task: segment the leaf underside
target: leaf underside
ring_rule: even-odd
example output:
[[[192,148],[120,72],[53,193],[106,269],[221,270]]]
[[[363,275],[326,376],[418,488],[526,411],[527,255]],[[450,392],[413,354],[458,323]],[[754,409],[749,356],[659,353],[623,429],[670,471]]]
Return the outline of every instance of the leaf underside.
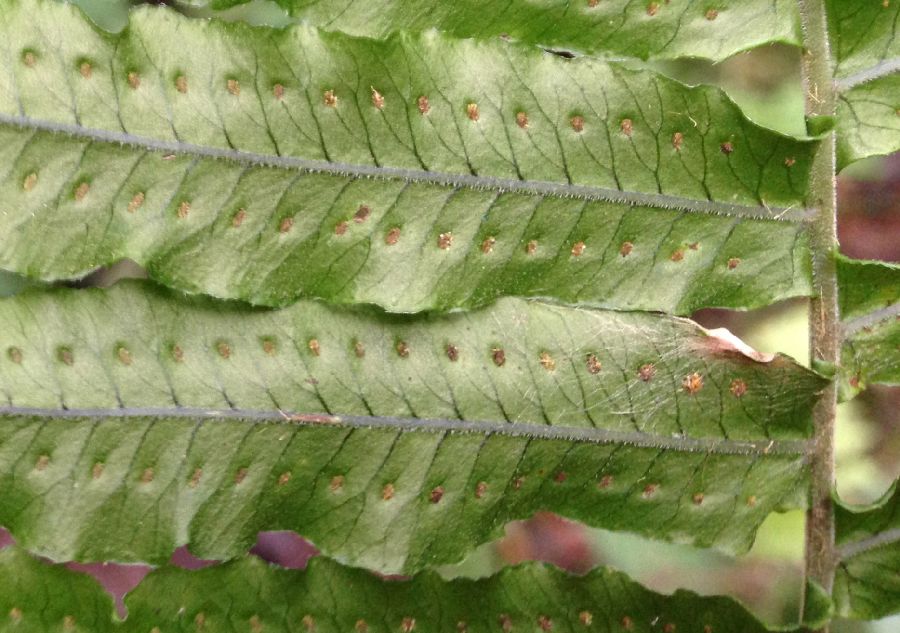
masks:
[[[0,379],[8,405],[0,429],[0,469],[5,498],[0,519],[27,548],[57,559],[165,560],[174,547],[187,542],[198,555],[224,559],[244,552],[260,529],[294,529],[340,560],[394,573],[459,559],[477,545],[497,536],[506,522],[546,509],[592,524],[733,551],[747,550],[758,525],[773,509],[802,506],[811,408],[823,380],[781,356],[765,364],[751,359],[687,321],[649,314],[581,310],[505,298],[490,310],[438,317],[394,317],[335,309],[307,301],[275,312],[177,297],[136,282],[105,291],[32,292],[0,301]]]
[[[844,381],[842,388],[847,395],[852,395],[870,384],[900,385],[900,266],[883,262],[852,260],[841,256],[838,260],[838,275],[841,305],[845,336],[842,354]]]
[[[129,615],[125,621],[113,621],[111,601],[92,580],[62,568],[54,568],[38,562],[12,547],[0,552],[0,608],[15,619],[16,631],[41,632],[61,627],[71,631],[107,632],[194,631],[338,632],[355,631],[362,633],[429,631],[491,632],[499,630],[582,631],[653,633],[664,630],[692,631],[699,625],[717,633],[762,633],[769,630],[731,598],[701,597],[685,590],[666,596],[649,591],[617,571],[601,568],[579,578],[545,565],[531,564],[508,569],[489,579],[445,581],[432,572],[406,581],[384,581],[365,571],[343,568],[324,558],[314,558],[305,571],[276,569],[253,557],[196,571],[173,568],[154,570],[126,599]],[[815,589],[809,610],[819,619],[827,613],[827,600]],[[46,595],[55,599],[45,604]]]
[[[836,507],[836,540],[842,558],[836,570],[834,597],[837,612],[844,617],[876,619],[900,612],[900,580],[896,571],[900,565],[900,498],[895,485],[880,502],[866,508],[854,508],[839,503]]]
[[[900,39],[896,35],[896,27],[900,14],[900,5],[895,2],[860,2],[856,0],[828,0],[829,25],[836,58],[835,75],[839,91],[838,113],[838,163],[841,168],[857,160],[871,156],[886,155],[900,150],[900,101],[896,98],[900,91]]]
[[[671,5],[667,2],[626,3],[602,1],[569,2],[561,0],[537,3],[516,3],[476,0],[458,0],[452,3],[437,3],[432,0],[352,0],[340,4],[301,0],[275,0],[278,4],[298,19],[326,29],[367,37],[382,38],[398,31],[423,31],[434,28],[460,38],[490,39],[504,37],[528,44],[592,53],[642,58],[668,59],[694,57],[722,60],[740,51],[775,42],[799,44],[797,5],[789,0],[721,0],[712,5],[694,2]],[[213,9],[222,9],[245,3],[249,0],[213,0],[208,3]],[[207,4],[196,0],[188,0],[192,4]]]
[[[800,221],[813,143],[790,140],[752,125],[718,90],[685,87],[652,73],[586,59],[568,60],[504,43],[449,40],[435,34],[397,36],[383,43],[297,27],[282,31],[188,20],[168,10],[138,9],[120,37],[98,32],[71,6],[29,1],[4,6],[2,45],[11,61],[0,76],[0,166],[2,202],[0,267],[48,280],[74,277],[127,256],[148,267],[155,279],[184,290],[278,307],[305,296],[346,303],[372,303],[397,312],[481,306],[502,295],[541,296],[614,308],[689,313],[703,306],[748,308],[811,293],[808,248]]]

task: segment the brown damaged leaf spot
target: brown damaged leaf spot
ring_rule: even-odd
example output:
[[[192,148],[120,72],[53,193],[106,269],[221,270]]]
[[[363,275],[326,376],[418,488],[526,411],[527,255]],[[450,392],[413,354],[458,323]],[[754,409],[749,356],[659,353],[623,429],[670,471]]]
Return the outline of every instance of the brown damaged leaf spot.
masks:
[[[363,203],[358,209],[354,215],[353,219],[355,223],[360,224],[364,223],[370,216],[372,211],[370,207],[364,204]]]
[[[602,364],[595,354],[588,354],[586,360],[586,364],[588,372],[595,375],[599,373],[602,369]]]
[[[480,117],[479,106],[475,103],[469,103],[466,107],[466,112],[467,116],[471,121],[475,122],[479,121]]]
[[[739,398],[743,396],[747,391],[747,384],[741,379],[736,379],[732,381],[730,387],[730,391],[734,397]]]
[[[586,248],[586,245],[584,241],[580,241],[573,244],[571,251],[571,255],[574,257],[580,257],[584,252]]]
[[[240,485],[245,480],[248,473],[248,468],[241,468],[236,471],[234,478],[235,485]]]
[[[196,488],[199,484],[201,480],[203,472],[201,468],[196,468],[193,472],[190,480],[188,484],[190,488]]]
[[[281,100],[284,96],[285,90],[284,86],[280,83],[276,83],[273,87],[273,95],[277,100]]]
[[[190,202],[186,201],[182,201],[177,209],[177,217],[180,219],[186,219],[190,213],[191,207]]]
[[[127,74],[127,82],[132,90],[136,90],[140,87],[141,83],[141,79],[139,73],[132,71]]]
[[[721,143],[720,148],[721,152],[726,155],[731,155],[734,151],[734,147],[732,142],[728,141]]]
[[[323,94],[323,102],[326,107],[335,108],[338,103],[338,98],[333,90],[326,90]]]
[[[317,357],[320,356],[320,352],[321,350],[319,341],[315,338],[313,338],[308,341],[308,348],[313,355]]]
[[[44,471],[48,466],[50,461],[50,456],[43,454],[38,456],[34,466],[34,470],[40,471]]]
[[[451,232],[441,233],[438,237],[437,243],[439,248],[442,250],[448,250],[452,246],[453,240],[453,236]]]
[[[144,192],[137,192],[133,196],[128,205],[127,209],[129,213],[133,213],[137,210],[143,205],[145,198]]]
[[[225,341],[221,341],[217,343],[216,349],[219,356],[224,359],[229,359],[231,355],[231,347]]]
[[[226,88],[229,93],[234,96],[239,96],[241,92],[240,82],[236,79],[227,79],[226,84]]]
[[[556,369],[556,365],[555,361],[547,351],[540,353],[540,364],[546,371],[551,372]]]
[[[438,486],[430,491],[429,499],[432,504],[436,504],[440,502],[444,495],[444,489],[442,486]]]
[[[292,474],[290,471],[286,471],[279,476],[278,481],[278,486],[283,486],[287,484],[292,478]]]
[[[459,357],[459,350],[455,345],[451,344],[447,344],[446,349],[446,354],[448,358],[451,362],[456,362]]]
[[[354,352],[357,358],[363,359],[366,353],[364,344],[360,341],[356,341],[354,345]]]
[[[22,183],[22,189],[27,192],[33,190],[38,181],[38,177],[37,173],[33,172],[25,176]]]
[[[651,362],[640,367],[638,371],[638,376],[641,380],[645,382],[649,382],[654,376],[656,372],[656,368]]]
[[[688,394],[693,395],[697,393],[703,388],[704,384],[702,375],[697,372],[695,372],[684,377],[682,381],[682,387]]]
[[[674,132],[672,139],[672,143],[673,147],[676,151],[680,151],[683,143],[684,137],[681,132]]]
[[[381,498],[385,501],[391,500],[394,497],[395,491],[394,485],[392,483],[388,483],[383,486]]]
[[[73,352],[70,348],[66,347],[60,347],[57,351],[57,359],[61,362],[68,366],[74,365],[74,356]]]
[[[613,484],[614,480],[613,476],[608,474],[603,476],[597,484],[598,489],[607,489]]]
[[[657,15],[660,7],[659,3],[655,2],[651,2],[647,7],[646,11],[647,15],[652,17]]]
[[[185,75],[178,75],[175,80],[175,86],[177,91],[182,94],[187,94],[188,90],[188,83],[187,79]]]
[[[488,487],[487,482],[481,481],[477,483],[475,490],[475,497],[478,499],[482,499],[485,495],[487,491]]]
[[[25,50],[22,55],[22,62],[26,67],[32,68],[36,65],[37,59],[35,53],[29,50]]]
[[[282,220],[279,226],[279,233],[284,234],[289,233],[292,228],[294,224],[294,220],[292,217],[289,217],[282,219]]]
[[[119,361],[122,365],[129,366],[132,364],[133,360],[132,355],[130,351],[126,346],[121,345],[116,347],[116,356]]]
[[[632,253],[634,247],[633,243],[629,241],[626,241],[621,244],[619,252],[622,258],[626,257]]]
[[[705,16],[708,21],[712,21],[716,19],[717,18],[719,14],[718,10],[714,9],[715,8],[710,8],[705,14]]]
[[[531,240],[525,245],[525,250],[527,255],[533,255],[536,253],[538,246],[538,240]]]
[[[81,76],[85,79],[90,79],[92,76],[93,70],[92,66],[90,62],[85,61],[80,64],[79,68],[79,72]]]
[[[372,104],[376,109],[381,110],[385,107],[385,98],[378,90],[371,86],[371,98]]]
[[[538,617],[537,621],[539,628],[543,631],[548,632],[553,629],[553,625],[552,621],[547,615],[542,615]]]
[[[344,483],[345,479],[343,475],[335,475],[331,480],[329,486],[329,490],[333,493],[338,493],[342,490]]]
[[[410,353],[410,349],[407,343],[401,340],[397,342],[396,347],[396,351],[398,356],[402,358],[407,358]]]
[[[11,362],[17,364],[21,364],[23,360],[23,354],[20,348],[16,347],[9,347],[7,350],[7,355]]]
[[[620,128],[622,133],[627,137],[631,137],[633,132],[633,121],[629,118],[624,118],[620,123]]]
[[[524,112],[518,112],[516,115],[516,122],[518,126],[522,129],[527,129],[529,126],[529,120],[527,114]]]
[[[403,633],[411,633],[415,628],[416,624],[416,620],[411,617],[404,617],[401,624],[401,629]]]
[[[579,115],[576,115],[571,118],[570,122],[573,129],[576,133],[580,133],[584,131],[584,127],[585,121],[583,117]]]
[[[78,202],[82,201],[88,194],[90,190],[90,184],[87,182],[82,182],[74,189],[73,194],[74,200]]]
[[[727,263],[727,266],[729,270],[733,270],[735,269],[740,265],[741,261],[739,258],[730,258]]]
[[[591,612],[585,610],[579,613],[579,620],[583,626],[590,626],[593,621],[593,616]]]
[[[658,490],[659,484],[654,483],[650,483],[645,486],[642,492],[642,497],[646,499],[651,498]]]
[[[417,107],[421,115],[427,115],[430,111],[430,103],[428,97],[423,95],[418,98],[417,103]]]
[[[505,364],[506,360],[505,351],[500,348],[493,348],[491,352],[493,362],[497,367],[501,367]]]
[[[385,243],[392,246],[398,243],[401,233],[400,227],[394,227],[388,231],[385,237]]]
[[[483,254],[489,254],[493,252],[493,248],[496,243],[496,238],[489,236],[483,241],[481,246],[481,250]]]
[[[347,221],[339,221],[335,226],[334,232],[336,236],[340,236],[345,235],[347,231],[349,226]]]

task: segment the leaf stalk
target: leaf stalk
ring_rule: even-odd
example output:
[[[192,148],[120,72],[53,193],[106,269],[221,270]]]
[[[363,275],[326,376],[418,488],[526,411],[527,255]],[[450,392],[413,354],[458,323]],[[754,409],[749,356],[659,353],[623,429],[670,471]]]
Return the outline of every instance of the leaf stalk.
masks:
[[[809,225],[813,272],[814,295],[809,304],[810,355],[813,363],[829,363],[839,366],[842,337],[838,304],[836,253],[838,249],[836,222],[836,134],[832,131],[823,137],[814,157],[810,178],[808,206],[817,210]],[[834,456],[834,436],[837,402],[837,385],[833,380],[823,392],[813,411],[814,429],[814,445],[810,456],[811,470],[810,506],[807,512],[805,566],[806,579],[820,584],[830,595],[832,590],[837,557],[832,493],[835,479]],[[834,79],[834,63],[830,47],[825,0],[799,0],[804,50],[802,64],[807,120],[834,116],[836,108],[836,89]],[[827,633],[828,626],[818,629],[822,633]],[[804,613],[808,604],[804,598]]]

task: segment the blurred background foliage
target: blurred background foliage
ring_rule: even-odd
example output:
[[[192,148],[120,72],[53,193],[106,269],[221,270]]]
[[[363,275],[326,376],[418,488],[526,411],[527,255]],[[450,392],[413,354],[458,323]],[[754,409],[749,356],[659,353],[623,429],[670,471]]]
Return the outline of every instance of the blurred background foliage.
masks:
[[[729,594],[740,599],[769,624],[796,622],[802,574],[804,516],[800,511],[772,516],[763,526],[751,554],[737,560],[715,552],[650,541],[633,535],[588,529],[547,514],[508,526],[505,539],[483,546],[461,564],[442,569],[447,576],[485,576],[508,564],[529,560],[545,560],[578,573],[601,564],[617,567],[652,589],[669,592],[682,587],[706,594]],[[783,46],[770,46],[735,56],[718,65],[692,59],[656,65],[658,71],[690,84],[712,84],[722,87],[753,121],[786,134],[804,134],[803,104],[798,50]],[[900,474],[900,390],[874,386],[853,401],[839,406],[837,449],[838,490],[845,501],[869,504],[879,498]],[[900,155],[860,162],[844,172],[839,179],[839,232],[842,251],[850,257],[900,262]],[[802,300],[744,313],[705,309],[694,318],[706,327],[726,327],[761,351],[784,351],[804,363],[808,357],[806,305]],[[270,0],[259,0],[218,14],[205,8],[203,0],[173,0],[167,4],[195,18],[215,17],[280,27],[290,24],[292,20]],[[270,561],[287,567],[302,567],[316,549],[292,533],[263,533],[252,552]],[[109,564],[69,565],[94,576],[119,599],[147,573],[148,567]],[[138,0],[75,0],[102,29],[120,31],[127,22],[128,9]],[[73,285],[109,285],[119,278],[142,276],[144,271],[130,261],[99,271]],[[872,623],[842,621],[833,626],[834,633],[883,633],[900,630],[900,616]],[[0,296],[8,296],[33,283],[0,270]],[[173,563],[189,567],[208,566],[181,547],[173,556]],[[12,540],[0,529],[0,547]]]

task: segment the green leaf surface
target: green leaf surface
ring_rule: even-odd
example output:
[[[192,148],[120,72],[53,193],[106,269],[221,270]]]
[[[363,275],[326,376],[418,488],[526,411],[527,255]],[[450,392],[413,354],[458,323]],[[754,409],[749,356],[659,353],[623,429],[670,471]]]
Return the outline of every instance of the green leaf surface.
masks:
[[[892,385],[900,384],[900,266],[883,262],[853,260],[839,255],[838,262],[838,274],[840,297],[845,339],[842,360],[844,379],[843,391],[848,395],[853,395],[867,385],[878,383]]]
[[[89,576],[71,571],[62,566],[50,565],[39,561],[18,548],[12,546],[0,549],[0,631],[22,633],[45,633],[53,631],[92,633],[105,633],[114,629],[113,620],[115,613],[112,598]]]
[[[900,6],[890,0],[861,1],[857,0],[827,0],[828,18],[835,62],[835,76],[840,79],[896,64],[900,56],[900,39],[896,31],[896,25],[900,15]]]
[[[869,157],[887,155],[900,150],[900,76],[894,70],[894,74],[883,76],[861,84],[852,86],[841,92],[838,108],[838,167],[842,168],[858,160]]]
[[[9,403],[0,411],[0,487],[5,491],[0,517],[25,547],[56,559],[164,561],[183,542],[201,557],[224,558],[244,553],[261,529],[293,529],[339,560],[394,573],[460,560],[470,549],[499,535],[505,523],[545,509],[593,525],[733,551],[746,551],[760,522],[774,509],[803,506],[811,407],[825,381],[782,356],[760,363],[688,321],[658,315],[582,310],[507,298],[488,310],[442,316],[403,317],[334,309],[309,301],[276,312],[177,297],[136,282],[104,291],[29,292],[0,302],[0,392]]]
[[[829,22],[835,54],[835,74],[840,92],[838,107],[838,159],[840,168],[864,157],[889,154],[900,149],[900,56],[900,39],[897,35],[897,25],[900,20],[900,4],[889,1],[829,0],[828,7]]]
[[[588,59],[569,60],[504,42],[454,41],[432,33],[374,42],[300,27],[277,30],[187,19],[167,9],[143,8],[120,36],[102,34],[69,5],[26,0],[3,5],[0,44],[11,61],[0,74],[0,266],[46,280],[75,277],[126,256],[148,267],[153,277],[176,288],[265,305],[285,305],[303,296],[350,303],[371,303],[399,312],[481,306],[502,295],[542,296],[607,307],[689,313],[703,306],[747,308],[810,293],[809,251],[800,220],[813,142],[791,140],[751,124],[719,90],[687,87],[655,74]]]
[[[841,558],[835,578],[834,599],[838,613],[845,617],[876,619],[900,612],[900,578],[897,573],[900,563],[900,495],[895,484],[879,502],[868,507],[853,507],[840,503],[836,504],[836,538]]]
[[[890,308],[893,304],[900,303],[900,265],[880,261],[866,260],[856,260],[839,255],[837,259],[840,306],[841,316],[845,321],[862,317]]]
[[[740,51],[775,42],[799,45],[799,20],[795,3],[788,0],[720,0],[714,3],[702,3],[690,1],[626,2],[619,0],[551,0],[542,2],[512,3],[495,0],[456,0],[452,3],[432,0],[350,0],[340,3],[311,0],[274,0],[298,20],[326,29],[364,37],[383,38],[399,31],[424,31],[434,28],[456,37],[482,39],[509,38],[527,44],[603,55],[661,59],[695,57],[722,60]],[[246,3],[250,0],[188,0],[189,5],[207,5],[214,9],[223,9]]]
[[[447,582],[432,572],[404,581],[384,580],[362,570],[344,568],[322,557],[313,558],[305,571],[279,569],[253,558],[193,571],[169,567],[151,572],[125,601],[130,615],[125,621],[112,621],[112,605],[96,584],[83,602],[69,588],[93,583],[82,575],[42,564],[12,547],[0,552],[0,609],[17,617],[15,631],[40,632],[57,629],[95,633],[229,631],[319,633],[356,631],[362,633],[432,631],[491,632],[501,630],[614,633],[624,630],[640,633],[704,630],[719,633],[762,633],[769,630],[734,600],[723,597],[702,597],[683,589],[670,596],[651,592],[621,573],[604,567],[579,578],[547,565],[530,564],[504,570],[494,577],[478,580],[458,579]],[[53,611],[42,610],[47,595],[54,595]],[[817,594],[816,611],[826,613],[827,603]]]

